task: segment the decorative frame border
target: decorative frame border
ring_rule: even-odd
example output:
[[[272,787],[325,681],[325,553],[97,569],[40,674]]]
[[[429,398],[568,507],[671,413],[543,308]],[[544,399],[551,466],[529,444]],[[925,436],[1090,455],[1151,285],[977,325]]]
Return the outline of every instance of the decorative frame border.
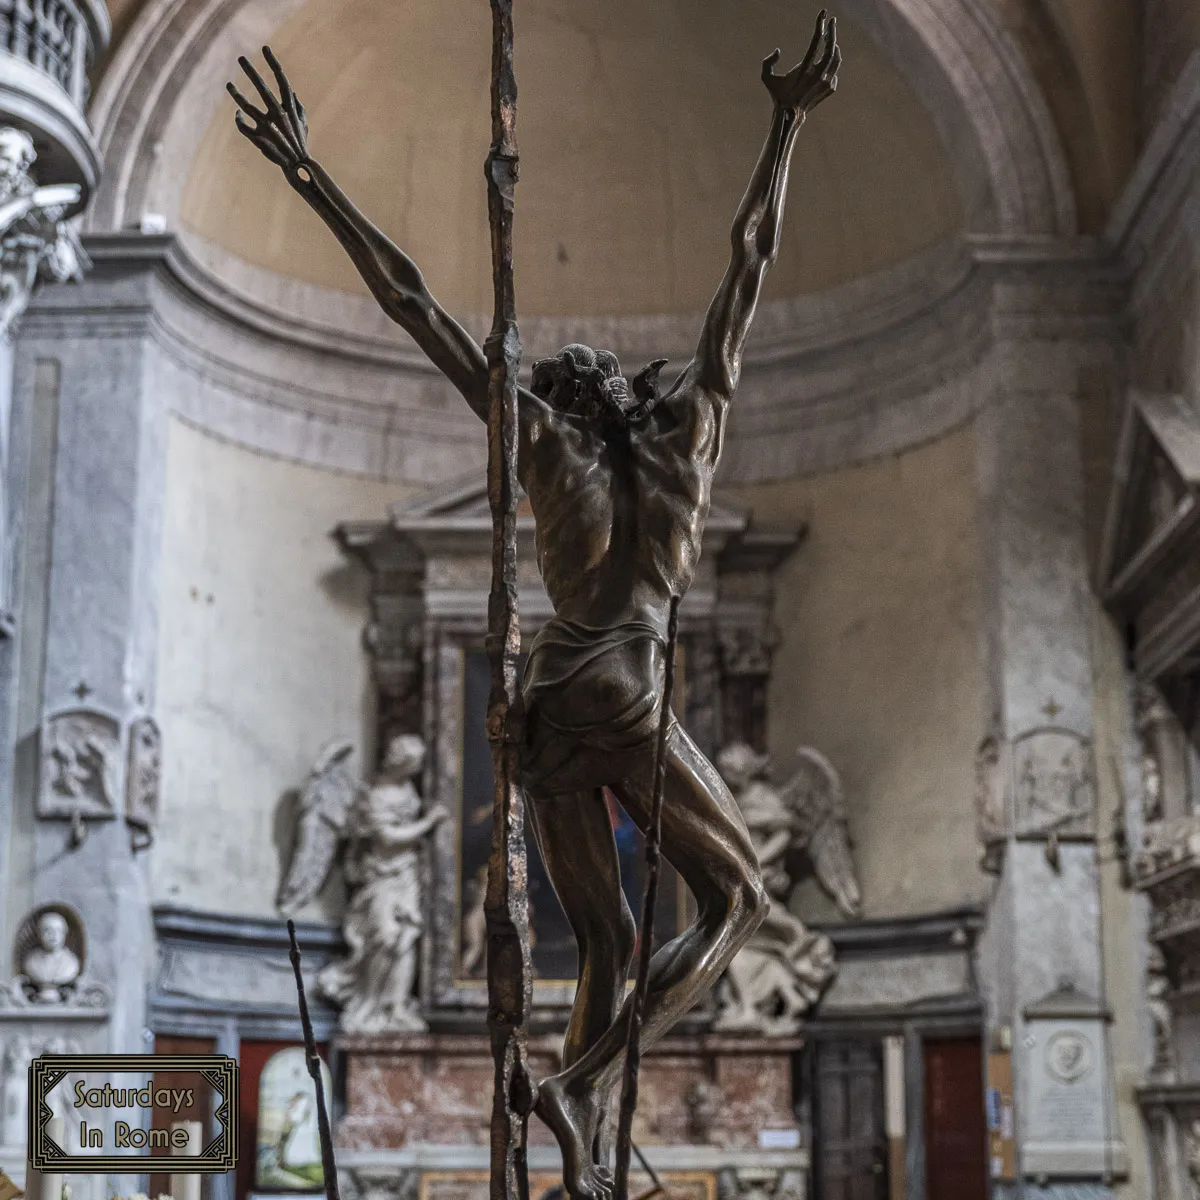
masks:
[[[50,1139],[45,1126],[54,1115],[46,1100],[50,1091],[68,1074],[89,1072],[153,1074],[158,1071],[196,1072],[220,1093],[221,1101],[214,1113],[220,1131],[199,1155],[170,1156],[169,1165],[172,1173],[223,1173],[234,1169],[237,1161],[239,1068],[236,1060],[223,1055],[44,1055],[34,1059],[29,1068],[29,1163],[36,1170],[52,1173],[91,1173],[144,1174],[148,1165],[163,1166],[163,1157],[150,1155],[72,1155]]]

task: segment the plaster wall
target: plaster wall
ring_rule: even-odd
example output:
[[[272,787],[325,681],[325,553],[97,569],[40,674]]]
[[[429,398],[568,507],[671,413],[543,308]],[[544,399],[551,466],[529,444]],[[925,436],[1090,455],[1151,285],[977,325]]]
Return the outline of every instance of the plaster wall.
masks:
[[[1162,115],[1165,101],[1191,55],[1200,48],[1200,7],[1191,0],[1146,0],[1143,30],[1144,66],[1143,130],[1148,133]]]
[[[867,916],[899,916],[933,911],[984,900],[990,879],[978,870],[973,803],[973,759],[984,725],[984,699],[973,430],[965,427],[931,444],[900,455],[806,479],[739,490],[761,527],[793,527],[802,516],[811,522],[810,535],[780,573],[775,611],[782,638],[774,660],[770,705],[770,747],[780,774],[798,743],[813,744],[828,755],[843,776]],[[833,918],[836,912],[813,883],[796,900],[809,918]]]
[[[169,438],[160,603],[157,710],[164,736],[163,824],[152,855],[153,901],[244,915],[274,916],[282,848],[292,834],[287,793],[300,785],[320,748],[335,738],[352,738],[360,747],[371,723],[368,663],[360,642],[367,611],[367,575],[346,563],[328,534],[341,519],[378,518],[404,490],[381,481],[329,472],[274,459],[230,445],[172,419]],[[340,897],[326,893],[306,916],[334,916]]]
[[[151,872],[154,900],[216,911],[273,916],[281,847],[291,835],[285,795],[301,782],[318,749],[336,736],[362,740],[370,723],[368,663],[359,642],[367,610],[366,577],[344,565],[328,533],[340,519],[377,518],[402,492],[394,485],[283,462],[226,444],[174,419],[169,433],[157,712],[164,731],[164,818]],[[845,778],[868,916],[921,913],[983,899],[989,881],[976,868],[972,763],[983,720],[972,434],[968,427],[915,451],[809,479],[740,490],[761,526],[787,527],[810,519],[811,535],[781,574],[776,611],[782,634],[771,697],[771,746],[781,771],[799,742],[814,744],[829,754]],[[809,916],[833,914],[816,888],[799,899]],[[334,915],[339,897],[324,895],[313,914]]]
[[[782,71],[801,59],[810,40],[820,0],[781,6],[770,0],[709,0],[699,20],[695,5],[678,1],[582,0],[566,9],[551,0],[531,0],[517,16],[521,175],[514,251],[521,313],[576,316],[704,311],[729,261],[729,228],[769,127],[771,106],[759,77],[762,57],[779,45]],[[311,149],[352,199],[417,261],[437,298],[459,318],[491,310],[490,254],[483,169],[490,135],[487,104],[491,35],[486,9],[470,0],[420,4],[405,0],[309,0],[266,34],[307,109]],[[885,55],[859,28],[841,19],[838,34],[854,79],[805,124],[793,163],[782,253],[766,287],[767,299],[817,291],[898,262],[945,239],[962,225],[961,207],[936,123]],[[343,250],[274,168],[235,130],[233,105],[213,81],[214,111],[195,150],[178,214],[182,228],[276,274],[354,293],[365,291]],[[278,20],[279,5],[256,0],[239,19]]]
[[[1048,7],[1070,47],[1072,64],[1078,75],[1095,150],[1092,168],[1098,179],[1075,178],[1077,190],[1095,189],[1104,210],[1099,226],[1132,169],[1137,147],[1139,103],[1137,59],[1128,49],[1138,43],[1142,16],[1138,0],[1050,0]],[[1063,136],[1085,142],[1085,136],[1068,125]]]

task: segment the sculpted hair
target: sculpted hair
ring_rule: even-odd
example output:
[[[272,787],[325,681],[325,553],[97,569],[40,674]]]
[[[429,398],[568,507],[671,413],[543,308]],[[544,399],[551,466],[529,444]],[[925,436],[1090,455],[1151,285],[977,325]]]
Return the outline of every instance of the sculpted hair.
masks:
[[[558,410],[594,419],[617,420],[622,423],[646,414],[659,397],[658,374],[667,360],[659,359],[648,365],[631,381],[624,378],[616,354],[575,343],[564,346],[555,356],[535,361],[530,385],[533,393]]]

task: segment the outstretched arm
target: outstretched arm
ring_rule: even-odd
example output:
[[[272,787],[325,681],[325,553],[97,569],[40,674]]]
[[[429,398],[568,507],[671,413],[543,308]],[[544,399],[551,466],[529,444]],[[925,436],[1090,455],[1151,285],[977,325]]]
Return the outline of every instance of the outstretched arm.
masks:
[[[797,132],[809,111],[836,90],[841,54],[836,41],[836,22],[822,10],[810,48],[803,62],[785,76],[774,75],[773,68],[781,54],[778,49],[763,62],[763,79],[775,102],[769,134],[734,222],[731,236],[733,251],[730,265],[709,308],[696,357],[685,376],[711,393],[728,399],[734,394],[740,373],[741,359],[767,269],[777,259],[789,166]]]
[[[249,102],[231,83],[226,86],[241,110],[236,117],[237,127],[267,158],[281,167],[289,183],[321,217],[342,244],[385,313],[408,332],[443,374],[457,387],[479,418],[488,420],[488,366],[483,351],[431,295],[416,264],[357,209],[307,151],[307,121],[303,107],[270,49],[264,46],[264,56],[275,77],[279,92],[278,99],[244,56],[238,61],[260,95],[265,112]]]

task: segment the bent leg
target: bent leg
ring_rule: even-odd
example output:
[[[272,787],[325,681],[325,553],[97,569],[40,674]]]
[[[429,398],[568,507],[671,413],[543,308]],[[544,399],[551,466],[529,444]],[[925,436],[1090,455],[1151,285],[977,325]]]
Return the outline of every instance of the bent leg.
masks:
[[[529,797],[528,808],[543,863],[573,931],[578,947],[578,985],[563,1049],[563,1067],[572,1066],[612,1025],[624,989],[637,931],[621,886],[620,865],[608,808],[601,789],[548,797]]]
[[[752,843],[735,801],[715,769],[676,723],[668,735],[662,826],[663,853],[694,893],[698,907],[697,920],[680,936],[663,946],[651,959],[642,1036],[644,1046],[661,1036],[717,982],[726,967],[763,919],[769,906]],[[595,1135],[596,1106],[618,1082],[623,1066],[631,1003],[626,1002],[616,1020],[579,1060],[541,1087],[537,1110],[558,1138],[565,1160],[579,1162]],[[625,781],[614,788],[624,807],[645,831],[649,824],[652,799],[652,769]],[[602,1199],[608,1193],[602,1182],[586,1172],[573,1178],[568,1170],[567,1183],[573,1194]]]
[[[769,905],[753,845],[737,803],[719,774],[682,728],[675,723],[668,735],[666,773],[661,827],[663,855],[677,870],[697,900],[697,918],[685,932],[660,948],[651,959],[641,1044],[646,1047],[663,1034],[716,984],[724,970],[766,916]],[[620,1076],[627,1033],[628,1004],[608,1036],[576,1066],[577,1076],[611,1086]],[[644,831],[650,825],[653,778],[648,776],[625,781],[615,790],[624,807]]]

